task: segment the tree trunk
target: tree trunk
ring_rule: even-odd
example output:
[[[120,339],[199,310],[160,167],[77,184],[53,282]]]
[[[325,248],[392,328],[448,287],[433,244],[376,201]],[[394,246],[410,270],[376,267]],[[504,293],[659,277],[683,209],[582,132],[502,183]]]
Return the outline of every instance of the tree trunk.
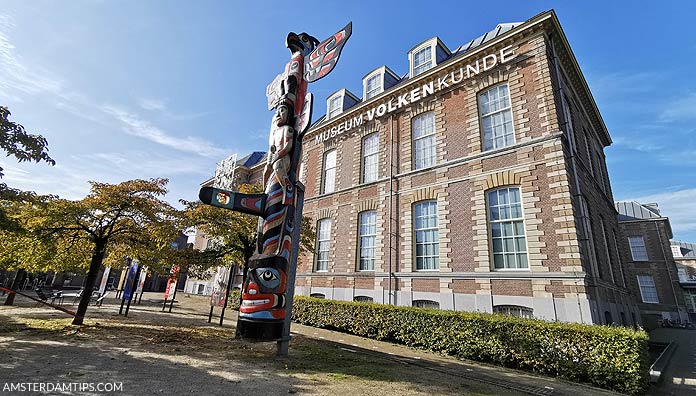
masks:
[[[86,311],[88,307],[91,297],[99,272],[102,263],[105,255],[107,242],[106,240],[97,240],[93,251],[88,274],[85,280],[83,292],[75,317],[72,323],[74,325],[82,325]]]
[[[22,286],[26,277],[26,271],[23,269],[19,269],[16,274],[12,284],[10,287],[11,290],[16,291]],[[8,306],[13,305],[16,293],[9,293],[4,304]]]

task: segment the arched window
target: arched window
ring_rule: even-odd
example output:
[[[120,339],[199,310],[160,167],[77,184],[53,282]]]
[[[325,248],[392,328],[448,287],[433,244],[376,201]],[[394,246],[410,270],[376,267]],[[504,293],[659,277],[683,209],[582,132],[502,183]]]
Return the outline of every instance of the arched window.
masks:
[[[533,309],[527,307],[514,305],[497,305],[492,308],[494,313],[507,315],[525,318],[533,318]]]
[[[415,300],[411,303],[413,307],[422,308],[438,309],[441,307],[440,306],[439,302],[428,300]]]

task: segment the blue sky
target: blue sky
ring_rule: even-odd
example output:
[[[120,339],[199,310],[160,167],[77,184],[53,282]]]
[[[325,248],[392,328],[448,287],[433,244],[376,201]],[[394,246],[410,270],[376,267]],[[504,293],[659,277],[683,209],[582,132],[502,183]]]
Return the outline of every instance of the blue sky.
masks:
[[[17,164],[10,158],[0,158],[0,165],[6,169],[4,181],[12,186],[77,199],[88,193],[88,180],[118,182],[134,178],[169,177],[171,201],[196,198],[199,183],[212,175],[216,163],[231,153],[266,149],[271,113],[266,110],[265,86],[280,72],[289,55],[283,40],[288,31],[306,31],[322,40],[352,19],[354,31],[334,72],[310,87],[316,98],[315,115],[325,113],[325,97],[341,87],[360,95],[362,75],[385,63],[399,75],[408,71],[407,51],[416,44],[436,34],[452,49],[504,22],[523,21],[549,8],[555,9],[615,143],[605,151],[615,198],[659,203],[664,215],[670,216],[676,239],[696,241],[696,84],[692,74],[696,61],[696,34],[692,33],[696,2],[561,2],[531,1],[463,2],[357,1],[300,3],[289,7],[287,2],[177,1],[41,1],[3,0],[0,10],[0,104],[10,107],[15,121],[48,138],[55,168],[40,164]]]

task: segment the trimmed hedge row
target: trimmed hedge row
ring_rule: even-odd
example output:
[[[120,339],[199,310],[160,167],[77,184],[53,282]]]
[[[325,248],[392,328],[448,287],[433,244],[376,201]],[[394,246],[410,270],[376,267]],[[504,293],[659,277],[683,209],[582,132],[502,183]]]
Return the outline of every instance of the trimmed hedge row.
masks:
[[[624,328],[545,321],[481,313],[446,311],[368,303],[346,302],[295,296],[292,321],[310,326],[333,329],[373,339],[387,341],[473,360],[555,376],[625,393],[636,394],[643,392],[648,384],[649,359],[647,333]],[[229,305],[232,309],[239,310],[240,290],[233,290]]]
[[[532,371],[630,394],[642,393],[648,385],[648,337],[645,332],[617,327],[597,326],[544,321],[492,314],[446,311],[408,307],[400,307],[371,303],[342,302],[297,296],[295,300],[292,317],[295,322],[316,327],[333,329],[373,339],[393,342],[427,350],[444,353],[462,358]]]

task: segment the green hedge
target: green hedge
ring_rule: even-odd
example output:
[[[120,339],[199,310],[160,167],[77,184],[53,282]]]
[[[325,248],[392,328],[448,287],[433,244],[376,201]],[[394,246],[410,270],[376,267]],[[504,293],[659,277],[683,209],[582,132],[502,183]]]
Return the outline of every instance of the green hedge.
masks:
[[[646,333],[625,328],[551,322],[500,315],[391,306],[371,303],[342,302],[297,296],[294,301],[293,318],[295,322],[316,327],[332,329],[378,340],[384,340],[467,359],[527,370],[631,394],[638,394],[646,389],[648,382],[648,338]]]

